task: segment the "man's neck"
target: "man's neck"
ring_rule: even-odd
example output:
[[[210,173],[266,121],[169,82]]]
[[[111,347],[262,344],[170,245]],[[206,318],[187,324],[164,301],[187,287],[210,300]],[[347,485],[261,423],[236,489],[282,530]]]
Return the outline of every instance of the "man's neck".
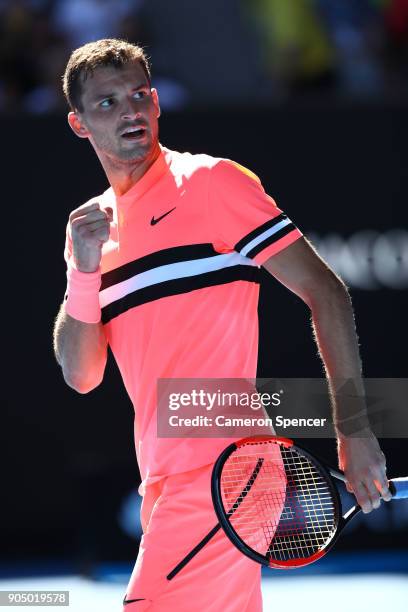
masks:
[[[116,163],[110,159],[109,160],[99,158],[104,169],[109,182],[116,196],[120,196],[124,194],[136,184],[146,173],[158,158],[161,152],[160,146],[158,143],[157,146],[149,157],[140,162],[127,163]]]

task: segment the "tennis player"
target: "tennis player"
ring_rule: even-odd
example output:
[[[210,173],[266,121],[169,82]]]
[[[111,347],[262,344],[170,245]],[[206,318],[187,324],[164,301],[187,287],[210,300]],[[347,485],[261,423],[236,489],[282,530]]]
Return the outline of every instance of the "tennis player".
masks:
[[[211,500],[210,478],[213,461],[231,440],[215,439],[158,438],[156,381],[160,378],[255,378],[257,362],[259,266],[263,266],[307,304],[311,311],[315,337],[334,396],[337,392],[336,381],[351,379],[362,394],[361,369],[352,308],[346,288],[264,190],[256,175],[231,160],[171,151],[160,144],[158,122],[160,111],[158,92],[151,86],[149,65],[142,49],[120,40],[108,39],[87,44],[72,53],[64,74],[64,91],[71,109],[67,119],[75,135],[90,141],[108,178],[110,189],[72,211],[68,221],[65,254],[68,280],[66,294],[55,324],[55,353],[67,385],[84,394],[101,384],[110,345],[135,409],[135,444],[141,476],[143,538],[124,601],[124,609],[131,612],[174,610],[181,612],[256,612],[262,610],[260,566],[234,549],[222,531],[170,582],[165,577],[216,522]],[[346,413],[341,402],[335,402],[340,467],[345,470],[349,486],[366,513],[379,506],[380,498],[389,499],[384,458],[377,441],[366,427],[360,436],[344,436],[339,425],[354,416]]]

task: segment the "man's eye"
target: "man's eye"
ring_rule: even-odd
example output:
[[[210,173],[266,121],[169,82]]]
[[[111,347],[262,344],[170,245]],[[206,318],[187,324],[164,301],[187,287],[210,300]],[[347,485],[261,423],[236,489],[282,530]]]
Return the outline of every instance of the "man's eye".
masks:
[[[145,97],[146,93],[147,92],[142,91],[138,91],[133,94],[133,97],[137,99],[141,99]]]
[[[111,106],[113,102],[112,103],[112,99],[108,98],[109,99],[105,99],[100,102],[100,107],[105,108],[107,108]]]

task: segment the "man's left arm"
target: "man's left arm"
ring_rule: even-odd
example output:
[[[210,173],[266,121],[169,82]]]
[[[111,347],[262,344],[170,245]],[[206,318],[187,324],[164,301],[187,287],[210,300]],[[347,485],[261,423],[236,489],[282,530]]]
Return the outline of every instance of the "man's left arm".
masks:
[[[386,473],[386,462],[377,440],[370,428],[367,419],[358,342],[350,296],[345,285],[321,258],[306,239],[302,237],[286,248],[269,258],[263,265],[274,277],[303,300],[311,310],[312,324],[316,343],[324,365],[331,392],[333,405],[333,415],[338,443],[339,466],[345,472],[348,490],[353,492],[364,512],[369,512],[380,505],[381,496],[386,501],[391,500]]]

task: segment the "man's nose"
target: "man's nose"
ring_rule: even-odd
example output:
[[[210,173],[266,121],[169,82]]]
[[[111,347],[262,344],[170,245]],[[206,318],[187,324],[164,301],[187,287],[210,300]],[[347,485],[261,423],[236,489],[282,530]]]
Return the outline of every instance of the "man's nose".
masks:
[[[137,106],[137,101],[131,100],[127,100],[124,104],[122,110],[122,119],[128,120],[132,120],[139,119],[143,116]]]

